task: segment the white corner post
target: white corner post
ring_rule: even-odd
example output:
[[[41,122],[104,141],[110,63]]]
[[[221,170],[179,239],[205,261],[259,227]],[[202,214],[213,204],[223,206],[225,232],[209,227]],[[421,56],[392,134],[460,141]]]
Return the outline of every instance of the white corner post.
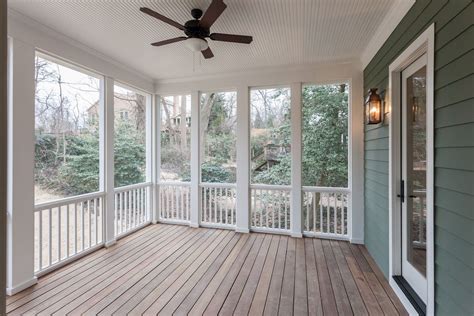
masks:
[[[152,206],[151,222],[154,224],[158,223],[159,219],[159,185],[160,177],[161,155],[161,116],[161,110],[160,95],[152,95],[153,101],[151,106],[152,108],[152,135],[151,139],[152,155],[152,161],[151,165],[152,175],[152,183],[153,181],[152,190],[153,199]]]
[[[302,191],[302,127],[302,83],[292,83],[291,88],[291,168],[291,221],[290,225],[291,229],[291,236],[299,238],[303,236]]]
[[[351,243],[364,244],[364,124],[363,83],[362,72],[357,72],[353,77],[350,88],[349,103],[349,138],[348,161],[349,180],[350,198],[349,205],[351,209],[348,213],[348,233]]]
[[[199,227],[200,223],[199,213],[200,209],[200,186],[199,188],[200,180],[200,141],[199,137],[200,135],[200,112],[199,91],[193,91],[191,94],[191,166],[191,190],[190,227]]]
[[[100,190],[106,193],[104,204],[105,231],[105,246],[110,247],[116,243],[115,230],[115,203],[114,180],[114,82],[113,78],[105,77],[102,82],[100,109],[101,122],[100,127],[100,157],[101,161],[100,166]]]
[[[250,229],[250,148],[250,111],[249,86],[242,86],[237,89],[237,135],[236,146],[237,150],[236,157],[237,170],[236,181],[236,231],[242,233],[249,233]]]
[[[153,183],[148,187],[146,189],[146,193],[147,199],[146,204],[147,220],[153,223],[154,221],[154,199],[155,201],[154,192],[155,192],[154,187],[155,180],[154,173],[154,148],[153,144],[154,126],[155,126],[154,122],[153,97],[151,94],[146,94],[145,98],[145,113],[146,123],[145,127],[146,155],[146,177],[145,181],[148,183]]]
[[[8,295],[13,295],[37,283],[34,272],[34,155],[35,136],[34,132],[35,122],[35,90],[34,75],[35,47],[11,38],[9,43],[8,96],[8,127],[7,210],[7,287],[6,291]]]
[[[6,281],[6,213],[6,201],[7,173],[7,74],[7,20],[7,5],[5,0],[0,3],[0,258],[4,258],[0,262],[0,315],[6,314],[5,306],[6,301],[5,297]]]

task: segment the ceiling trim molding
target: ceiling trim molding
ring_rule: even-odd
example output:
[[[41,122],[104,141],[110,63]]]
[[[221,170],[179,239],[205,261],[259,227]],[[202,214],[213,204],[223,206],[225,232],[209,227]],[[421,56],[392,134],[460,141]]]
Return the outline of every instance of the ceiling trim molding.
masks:
[[[59,43],[64,43],[95,57],[99,61],[108,63],[123,73],[131,75],[139,80],[129,80],[119,76],[114,79],[136,87],[151,92],[153,85],[154,79],[123,63],[116,60],[111,57],[96,50],[41,23],[36,20],[10,8],[8,10],[8,22],[9,24],[8,35],[14,38],[29,42],[39,49],[47,53],[56,54],[47,47],[42,46],[37,39],[37,34],[26,34],[17,30],[18,23],[22,24],[36,33],[40,33]],[[86,63],[75,60],[69,60],[72,63],[105,76],[112,76],[106,71],[92,67]],[[62,56],[57,53],[57,57],[67,60],[69,56]],[[147,84],[137,84],[137,81],[140,81]]]
[[[331,60],[323,62],[304,64],[283,65],[277,66],[258,67],[253,69],[238,71],[204,74],[196,74],[192,76],[173,78],[155,79],[155,85],[177,84],[181,83],[194,82],[206,80],[212,80],[225,79],[237,77],[247,77],[264,75],[269,76],[273,74],[280,74],[283,72],[299,72],[316,71],[319,69],[326,67],[331,67],[345,65],[358,69],[362,71],[363,69],[360,64],[359,59],[355,58],[349,58],[351,59]]]
[[[362,68],[358,59],[344,61],[327,63],[274,67],[257,70],[234,72],[225,73],[217,75],[207,75],[203,77],[197,77],[176,80],[165,79],[155,81],[155,93],[163,95],[169,95],[187,93],[194,91],[229,91],[237,89],[240,87],[274,87],[290,85],[296,82],[300,82],[304,84],[322,84],[347,82],[351,83],[354,78],[362,78]]]
[[[417,0],[395,0],[387,14],[363,52],[360,59],[363,69],[369,64],[372,59],[380,49],[388,38],[398,25],[416,1]]]

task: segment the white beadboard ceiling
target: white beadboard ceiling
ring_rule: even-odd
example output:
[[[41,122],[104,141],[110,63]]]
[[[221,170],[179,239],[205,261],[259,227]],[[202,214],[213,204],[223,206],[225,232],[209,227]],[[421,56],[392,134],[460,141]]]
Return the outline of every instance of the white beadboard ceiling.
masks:
[[[201,74],[211,74],[267,67],[335,62],[358,59],[393,5],[398,3],[393,0],[224,0],[228,7],[212,27],[211,32],[253,35],[254,41],[249,45],[209,41],[215,57],[211,59],[195,58],[182,42],[160,47],[152,47],[149,43],[184,35],[181,31],[140,12],[139,7],[146,6],[181,23],[191,19],[190,10],[195,7],[205,11],[211,0],[25,0],[8,0],[10,8],[39,22],[136,70],[156,79],[167,79],[193,76]]]

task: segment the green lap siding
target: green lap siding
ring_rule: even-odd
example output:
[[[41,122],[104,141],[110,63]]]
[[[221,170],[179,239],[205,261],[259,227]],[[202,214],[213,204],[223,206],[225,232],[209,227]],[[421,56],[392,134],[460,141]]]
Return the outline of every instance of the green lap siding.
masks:
[[[474,76],[473,72],[474,64],[474,5],[471,0],[417,0],[404,18],[364,70],[364,89],[377,88],[381,91],[388,89],[388,68],[391,62],[434,22],[435,24],[434,132],[435,156],[435,288],[436,314],[441,315],[474,315]],[[365,241],[367,248],[387,277],[388,275],[389,242],[388,237],[388,160],[389,140],[388,125],[365,127]]]

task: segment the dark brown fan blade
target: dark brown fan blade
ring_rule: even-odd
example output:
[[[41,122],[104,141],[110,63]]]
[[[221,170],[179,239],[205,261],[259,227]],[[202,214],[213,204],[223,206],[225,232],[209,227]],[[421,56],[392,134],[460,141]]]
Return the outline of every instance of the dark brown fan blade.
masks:
[[[252,36],[237,35],[229,34],[216,33],[212,33],[210,36],[211,39],[217,41],[231,42],[249,44],[251,43],[253,39]]]
[[[210,28],[213,24],[226,8],[228,6],[221,0],[213,0],[207,10],[204,14],[199,23],[200,26],[204,28]]]
[[[150,44],[153,46],[161,46],[177,42],[186,40],[188,38],[186,37],[176,37],[178,38],[174,38],[157,42]]]
[[[145,7],[141,7],[140,10],[140,11],[164,22],[177,28],[181,30],[185,30],[185,27],[179,23],[172,20],[150,9]]]
[[[214,57],[214,55],[211,49],[210,48],[209,46],[207,49],[202,51],[202,53],[205,59],[208,59]]]

